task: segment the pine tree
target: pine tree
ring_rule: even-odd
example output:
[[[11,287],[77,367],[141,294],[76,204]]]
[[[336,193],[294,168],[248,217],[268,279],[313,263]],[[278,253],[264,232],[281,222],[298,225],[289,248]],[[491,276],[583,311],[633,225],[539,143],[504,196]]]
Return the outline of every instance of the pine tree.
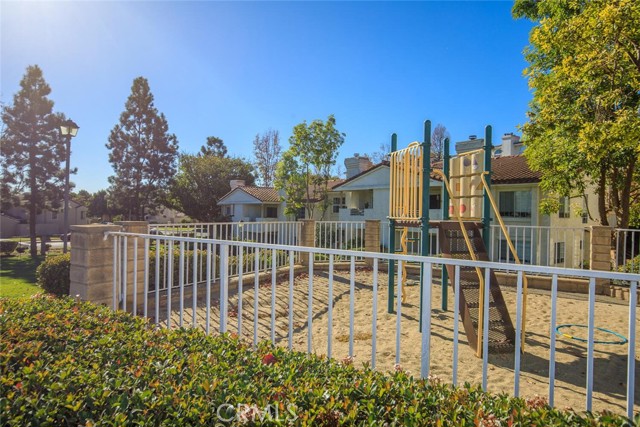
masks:
[[[38,66],[28,66],[24,76],[20,83],[21,89],[13,96],[13,105],[3,107],[2,112],[3,128],[0,147],[2,170],[2,192],[3,204],[8,201],[18,202],[20,195],[25,194],[29,218],[30,252],[32,257],[37,255],[36,234],[36,214],[50,202],[55,206],[60,202],[63,173],[60,166],[65,157],[64,140],[58,130],[59,124],[64,120],[64,116],[53,112],[53,101],[48,98],[51,89],[44,79],[42,71]]]
[[[161,201],[163,194],[176,170],[178,143],[176,135],[168,133],[168,124],[164,114],[158,112],[154,105],[154,98],[151,92],[146,77],[137,77],[133,83],[131,93],[125,104],[125,111],[121,114],[119,123],[112,129],[107,146],[111,151],[109,159],[116,175],[109,177],[111,190],[120,208],[128,219],[143,220],[146,212],[156,207]]]
[[[207,137],[206,145],[201,146],[199,155],[204,156],[214,156],[218,157],[223,158],[227,157],[227,148],[222,139],[214,136]]]

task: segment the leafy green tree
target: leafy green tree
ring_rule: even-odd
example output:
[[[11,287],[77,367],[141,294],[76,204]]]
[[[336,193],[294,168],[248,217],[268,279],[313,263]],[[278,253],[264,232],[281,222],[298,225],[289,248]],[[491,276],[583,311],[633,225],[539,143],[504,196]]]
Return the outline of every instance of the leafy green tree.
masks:
[[[630,207],[640,203],[640,186],[638,170],[640,151],[640,4],[635,0],[585,0],[567,1],[545,0],[516,0],[512,11],[516,18],[527,18],[537,23],[530,35],[530,45],[524,53],[529,65],[525,72],[533,93],[528,122],[523,127],[523,139],[526,143],[525,154],[532,169],[543,172],[541,187],[553,196],[581,197],[589,188],[595,188],[598,196],[598,213],[601,224],[608,225],[607,214],[615,213],[618,227],[628,227],[631,212]]]
[[[282,161],[278,164],[275,183],[276,188],[285,192],[286,208],[284,212],[288,215],[296,215],[300,208],[304,207],[309,217],[313,217],[317,205],[320,209],[320,219],[323,219],[329,204],[327,194],[329,190],[329,182],[332,177],[331,168],[335,165],[338,155],[338,151],[344,142],[345,134],[338,131],[335,126],[336,121],[334,116],[330,115],[326,122],[315,120],[308,125],[306,121],[295,126],[292,135],[289,140],[290,147],[283,155]]]
[[[275,177],[277,165],[280,158],[281,150],[279,131],[270,129],[261,135],[256,134],[253,144],[254,162],[258,176],[261,185],[269,187],[273,185]]]
[[[13,105],[4,106],[2,110],[3,128],[0,147],[2,171],[2,203],[19,201],[21,195],[25,193],[29,219],[30,251],[32,256],[37,256],[36,233],[36,214],[49,204],[57,208],[62,197],[63,172],[61,165],[65,158],[65,148],[64,141],[58,129],[59,124],[65,119],[63,115],[53,112],[53,101],[48,98],[51,91],[38,65],[28,67],[20,83],[20,90],[13,96]]]
[[[211,222],[222,218],[221,210],[217,203],[221,197],[230,191],[230,181],[234,179],[240,179],[245,181],[246,185],[253,185],[255,178],[253,174],[253,166],[243,159],[231,157],[220,157],[212,155],[191,155],[185,154],[180,156],[178,172],[170,188],[170,193],[167,201],[167,205],[184,213],[190,217],[203,222]]]
[[[164,190],[169,184],[176,170],[178,143],[176,136],[168,132],[168,124],[164,114],[158,112],[154,105],[154,98],[150,90],[147,79],[138,76],[133,83],[131,93],[125,104],[125,111],[121,114],[119,123],[112,130],[106,147],[111,150],[109,158],[115,173],[109,180],[112,194],[127,219],[143,220],[147,211],[156,207],[164,197]]]
[[[210,155],[220,157],[227,157],[227,148],[222,139],[217,137],[211,136],[207,138],[206,145],[201,146],[200,155]]]
[[[70,196],[71,198],[80,204],[86,207],[88,207],[92,200],[93,196],[89,191],[82,189],[76,192],[72,192]]]

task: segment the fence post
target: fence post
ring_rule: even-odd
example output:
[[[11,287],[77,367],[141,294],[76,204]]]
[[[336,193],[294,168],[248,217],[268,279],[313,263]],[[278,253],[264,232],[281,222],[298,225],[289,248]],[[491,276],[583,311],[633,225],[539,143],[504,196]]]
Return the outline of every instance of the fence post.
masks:
[[[311,247],[315,247],[315,237],[316,221],[311,219],[304,219],[299,221],[302,222],[300,242],[301,246]],[[308,256],[302,256],[302,265],[308,265]]]
[[[611,245],[612,241],[611,234],[612,231],[610,227],[604,226],[591,226],[590,239],[590,249],[589,253],[590,269],[592,270],[611,271]],[[610,294],[610,281],[606,279],[596,279],[596,288],[599,294]]]
[[[365,252],[380,252],[380,220],[365,220]],[[367,258],[365,261],[368,267],[373,267],[373,259]]]
[[[128,237],[127,248],[127,307],[132,307],[134,283],[134,259],[137,259],[136,271],[137,281],[136,285],[137,289],[137,304],[141,304],[144,300],[144,241],[138,238],[137,250],[137,254],[134,254],[134,243],[135,237]],[[126,233],[141,234],[148,234],[149,223],[145,221],[122,221],[114,223],[122,228],[120,230]]]
[[[83,300],[111,306],[113,301],[113,253],[114,247],[112,238],[104,239],[104,233],[111,231],[120,231],[122,227],[114,225],[102,225],[74,225],[70,226],[71,234],[70,292],[71,296],[78,296]]]

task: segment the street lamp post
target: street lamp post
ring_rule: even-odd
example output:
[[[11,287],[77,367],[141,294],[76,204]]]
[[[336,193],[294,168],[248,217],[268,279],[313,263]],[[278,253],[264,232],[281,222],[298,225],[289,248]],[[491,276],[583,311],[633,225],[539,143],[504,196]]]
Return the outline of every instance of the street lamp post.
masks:
[[[68,218],[69,202],[69,190],[70,168],[70,160],[71,138],[76,136],[78,131],[79,127],[76,123],[69,119],[60,125],[60,131],[62,136],[66,137],[66,154],[65,177],[64,209],[63,241],[63,253],[67,253],[69,220]]]

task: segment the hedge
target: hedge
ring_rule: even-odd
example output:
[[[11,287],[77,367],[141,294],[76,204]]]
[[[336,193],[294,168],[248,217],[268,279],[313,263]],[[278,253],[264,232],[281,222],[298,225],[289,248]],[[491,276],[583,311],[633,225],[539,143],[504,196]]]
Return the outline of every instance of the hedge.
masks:
[[[36,274],[36,283],[47,292],[59,296],[65,296],[69,295],[70,285],[70,252],[66,254],[47,256],[43,262],[37,267]]]
[[[0,253],[4,255],[8,255],[14,252],[18,246],[18,241],[6,240],[2,239],[4,240],[0,240]]]
[[[434,380],[415,379],[400,371],[387,375],[367,368],[357,369],[348,362],[340,362],[261,344],[256,350],[232,335],[208,337],[198,329],[160,330],[141,318],[72,299],[38,295],[30,299],[0,300],[0,410],[3,425],[14,426],[54,425],[89,426],[135,425],[139,426],[260,425],[334,426],[341,425],[445,425],[468,426],[526,425],[531,426],[563,425],[582,426],[604,425],[623,426],[626,419],[610,414],[582,414],[551,409],[540,399],[526,400],[488,394],[476,386],[453,387]]]

